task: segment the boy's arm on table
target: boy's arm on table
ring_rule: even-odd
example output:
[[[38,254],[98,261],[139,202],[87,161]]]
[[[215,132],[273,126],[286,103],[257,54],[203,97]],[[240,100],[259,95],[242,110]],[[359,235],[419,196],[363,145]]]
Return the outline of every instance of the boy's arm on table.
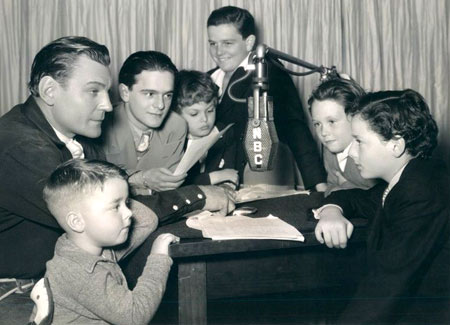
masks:
[[[386,213],[391,214],[389,232],[384,232],[384,240],[380,249],[369,252],[377,266],[377,270],[369,270],[369,274],[360,285],[357,293],[358,297],[372,297],[369,304],[364,299],[356,300],[342,316],[344,321],[351,320],[353,315],[360,315],[357,323],[378,322],[383,321],[383,316],[393,314],[394,310],[398,314],[405,297],[414,297],[416,288],[421,280],[426,277],[426,273],[435,256],[440,252],[449,239],[447,196],[449,192],[430,188],[428,191],[416,191],[403,199],[396,197]],[[448,259],[444,267],[449,268]],[[385,298],[397,298],[397,300]]]
[[[372,219],[381,203],[381,196],[387,184],[383,183],[369,190],[354,189],[337,191],[333,192],[324,200],[324,204],[319,210],[319,221],[315,229],[316,238],[319,242],[324,243],[329,247],[345,248],[348,240],[351,236],[354,227],[348,219],[357,218],[363,218]]]
[[[115,253],[117,260],[121,260],[134,250],[136,247],[140,246],[151,233],[157,228],[158,224],[158,218],[154,212],[149,208],[143,204],[135,200],[131,199],[130,202],[130,208],[133,213],[133,217],[132,225],[130,229],[128,238],[125,244],[120,246],[119,249],[115,249]]]
[[[111,324],[122,324],[126,325],[137,324],[148,324],[156,311],[159,305],[165,290],[168,274],[173,261],[169,256],[160,254],[150,254],[147,259],[144,269],[133,291],[129,290],[126,285],[119,284],[116,278],[111,276],[108,270],[101,270],[93,274],[86,280],[81,280],[80,283],[71,282],[73,286],[79,289],[72,293],[75,300],[100,318]]]

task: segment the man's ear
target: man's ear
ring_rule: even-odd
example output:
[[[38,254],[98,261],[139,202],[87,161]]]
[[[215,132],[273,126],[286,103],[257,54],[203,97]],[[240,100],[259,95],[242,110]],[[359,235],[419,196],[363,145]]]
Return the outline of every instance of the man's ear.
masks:
[[[50,76],[44,76],[40,81],[38,87],[39,92],[39,96],[48,106],[52,106],[54,105],[56,96],[60,86],[58,82]]]
[[[122,100],[122,101],[127,102],[129,101],[129,88],[125,84],[121,83],[119,85],[119,93]]]
[[[395,157],[398,158],[402,156],[405,152],[406,148],[406,146],[404,138],[399,136],[395,136],[395,137],[390,140],[390,141],[392,145],[392,151]]]
[[[252,51],[255,45],[256,40],[256,36],[252,34],[253,35],[249,35],[245,40],[247,52]]]
[[[69,228],[73,231],[79,233],[83,232],[85,227],[85,223],[83,218],[80,214],[76,212],[71,211],[67,214],[66,218],[66,222]]]

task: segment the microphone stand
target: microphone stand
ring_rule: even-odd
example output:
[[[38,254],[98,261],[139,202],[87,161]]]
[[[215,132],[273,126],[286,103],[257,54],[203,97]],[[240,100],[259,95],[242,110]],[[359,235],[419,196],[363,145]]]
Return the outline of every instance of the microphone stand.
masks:
[[[335,67],[329,68],[322,66],[317,66],[287,54],[271,48],[263,44],[258,45],[250,58],[253,62],[251,69],[253,72],[252,86],[253,94],[247,100],[248,112],[248,121],[245,132],[245,152],[250,169],[254,171],[266,171],[272,169],[278,146],[279,141],[274,123],[273,112],[273,104],[272,97],[268,95],[269,86],[268,65],[268,61],[290,74],[298,76],[305,76],[316,72],[320,73],[322,81],[329,78],[335,77],[339,77]],[[277,60],[280,59],[311,70],[307,72],[295,72],[287,69]],[[231,88],[238,82],[246,78],[250,75],[251,71],[247,71],[246,75],[242,78],[232,83],[228,89],[228,93],[231,99],[235,100],[231,93]],[[243,102],[240,98],[238,101]]]

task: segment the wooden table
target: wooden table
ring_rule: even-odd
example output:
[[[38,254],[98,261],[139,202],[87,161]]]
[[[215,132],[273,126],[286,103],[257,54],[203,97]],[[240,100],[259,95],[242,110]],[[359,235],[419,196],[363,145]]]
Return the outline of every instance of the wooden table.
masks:
[[[305,237],[305,242],[270,240],[245,240],[215,241],[201,238],[201,232],[186,227],[184,221],[162,227],[152,236],[154,237],[163,232],[171,232],[181,237],[181,243],[170,246],[170,253],[178,267],[177,280],[178,284],[179,324],[207,324],[207,300],[228,297],[241,297],[253,295],[301,291],[322,287],[347,286],[355,283],[362,275],[365,269],[364,251],[365,247],[364,243],[366,234],[364,220],[354,220],[355,230],[348,247],[344,250],[330,249],[316,241],[314,234],[315,221],[308,212],[310,208],[318,206],[323,198],[320,194],[314,193],[309,196],[301,195],[251,202],[244,205],[255,206],[258,210],[255,217],[267,216],[270,212],[297,227]]]

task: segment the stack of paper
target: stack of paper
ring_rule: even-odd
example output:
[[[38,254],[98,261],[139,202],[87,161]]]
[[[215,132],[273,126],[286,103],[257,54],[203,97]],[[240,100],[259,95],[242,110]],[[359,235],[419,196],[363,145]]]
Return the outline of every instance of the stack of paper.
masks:
[[[263,199],[273,198],[294,195],[301,194],[305,194],[309,195],[311,191],[305,190],[301,190],[289,189],[285,186],[281,186],[265,184],[256,184],[254,185],[242,185],[240,190],[236,191],[235,198],[235,203],[241,203],[260,200]]]
[[[204,212],[190,217],[187,221],[188,226],[195,229],[201,230],[204,237],[216,240],[247,239],[272,239],[281,240],[304,241],[303,235],[294,227],[279,218],[272,215],[262,218],[252,218],[244,216],[232,216],[226,217],[213,215],[209,212]]]

